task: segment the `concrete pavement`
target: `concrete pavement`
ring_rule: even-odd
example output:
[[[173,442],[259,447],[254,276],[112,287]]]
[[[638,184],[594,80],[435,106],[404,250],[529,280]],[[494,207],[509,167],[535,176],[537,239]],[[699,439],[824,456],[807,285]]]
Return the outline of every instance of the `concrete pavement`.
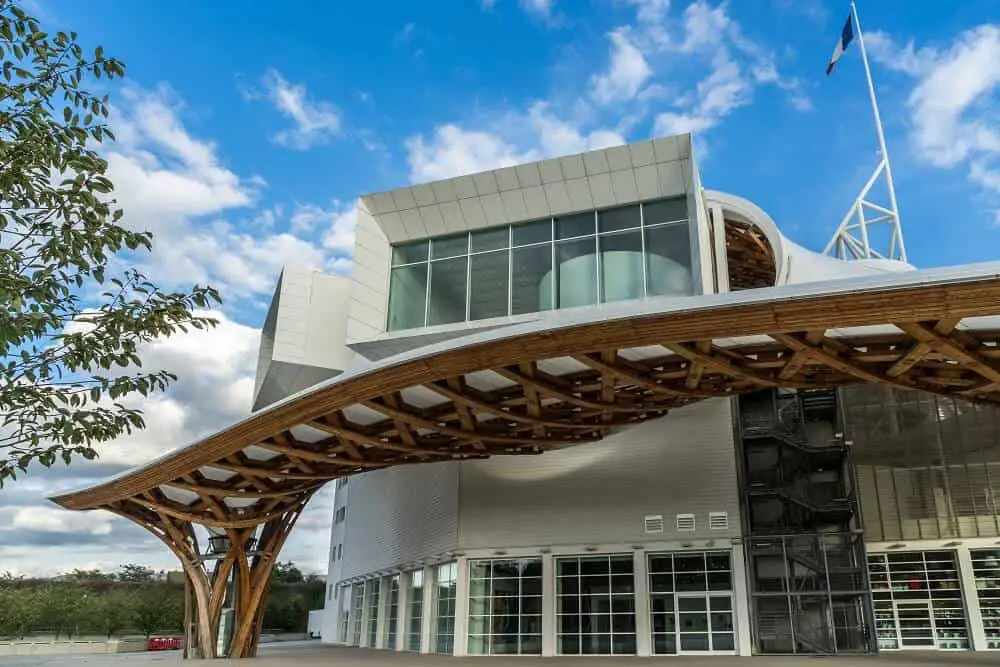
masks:
[[[522,656],[453,658],[435,655],[422,655],[325,646],[313,641],[262,646],[256,660],[214,660],[213,665],[241,665],[245,667],[315,667],[331,665],[338,667],[430,667],[440,665],[451,667],[485,667],[486,663],[503,667],[563,667],[567,665],[587,665],[594,667],[670,666],[671,656],[641,658],[629,656],[603,657],[588,656],[547,658]],[[960,667],[982,665],[1000,665],[1000,652],[893,652],[874,657],[868,656],[823,658],[832,667]],[[63,656],[18,656],[0,657],[0,667],[176,667],[185,663],[178,652],[152,652],[148,653]],[[814,666],[819,658],[806,656],[796,657],[683,657],[672,658],[682,662],[682,667],[799,667]],[[189,660],[188,665],[199,664]]]

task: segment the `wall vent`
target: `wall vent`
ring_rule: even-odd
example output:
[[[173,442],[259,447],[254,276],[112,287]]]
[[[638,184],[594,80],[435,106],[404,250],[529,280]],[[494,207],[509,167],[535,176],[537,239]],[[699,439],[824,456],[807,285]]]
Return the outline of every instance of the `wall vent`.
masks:
[[[648,534],[653,533],[664,533],[664,520],[662,515],[649,515],[644,517],[644,532]]]
[[[676,514],[676,531],[690,532],[695,530],[696,527],[695,514]]]
[[[719,512],[709,512],[709,528],[712,530],[726,530],[729,528],[728,513],[724,511]]]

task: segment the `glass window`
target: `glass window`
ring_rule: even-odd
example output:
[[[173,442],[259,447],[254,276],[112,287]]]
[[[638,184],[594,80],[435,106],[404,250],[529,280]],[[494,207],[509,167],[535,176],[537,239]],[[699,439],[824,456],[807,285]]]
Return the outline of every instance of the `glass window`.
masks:
[[[1000,549],[984,549],[971,551],[973,570],[980,606],[987,649],[1000,649]]]
[[[504,227],[480,231],[471,232],[471,243],[470,248],[472,253],[504,249],[509,247],[510,228],[507,226]]]
[[[455,605],[457,594],[457,567],[455,563],[438,565],[435,569],[435,600],[431,642],[433,652],[441,654],[452,654],[454,650]]]
[[[541,655],[541,559],[520,559],[515,560],[486,560],[470,561],[469,648],[469,653],[475,655],[525,654]]]
[[[547,242],[552,240],[552,225],[551,220],[547,219],[533,222],[518,224],[513,226],[513,242],[515,246],[526,245]]]
[[[380,579],[366,581],[366,591],[368,599],[368,641],[367,646],[370,648],[375,647],[378,636],[378,616],[380,596]]]
[[[419,652],[421,648],[421,638],[423,614],[423,570],[417,570],[410,573],[410,580],[408,602],[408,622],[406,650]]]
[[[868,562],[873,591],[878,591],[875,600],[876,633],[879,647],[883,649],[910,648],[969,649],[969,636],[961,588],[961,583],[954,551],[917,551],[868,555]]]
[[[641,222],[640,205],[631,205],[602,211],[598,213],[598,228],[601,233],[633,229],[639,229]]]
[[[350,616],[353,623],[351,641],[351,645],[360,647],[361,643],[364,611],[365,583],[361,582],[353,585],[351,595],[351,612]]]
[[[418,242],[399,245],[393,247],[393,266],[422,262],[428,260],[428,249],[429,243],[426,239]]]
[[[559,217],[555,219],[556,227],[556,239],[566,239],[592,235],[596,234],[596,226],[595,214],[592,210],[588,212]]]
[[[692,293],[691,272],[691,252],[689,240],[689,229],[687,223],[680,223],[645,229],[647,295],[687,295]]]
[[[430,265],[430,299],[427,322],[429,326],[465,321],[466,295],[468,256],[453,259],[432,261]]]
[[[558,243],[556,247],[556,258],[558,273],[558,308],[564,308],[594,304],[598,302],[597,269],[597,259],[595,249],[596,237]]]
[[[426,312],[427,264],[417,264],[392,269],[390,283],[388,330],[393,331],[424,326]]]
[[[346,644],[350,643],[350,623],[351,617],[350,590],[350,586],[344,584],[339,587],[339,597],[340,623],[338,631],[338,640]]]
[[[601,276],[602,302],[609,302],[644,297],[644,276],[641,232],[637,231],[599,236],[599,244],[601,255]]]
[[[431,259],[442,259],[464,255],[468,253],[468,245],[469,241],[467,232],[458,235],[436,238],[431,240]]]
[[[685,197],[680,197],[669,199],[656,201],[643,204],[643,222],[645,226],[649,226],[662,223],[684,221],[688,219],[687,210],[687,202]]]
[[[394,575],[386,578],[387,587],[389,592],[389,598],[387,602],[387,622],[385,630],[384,643],[384,648],[390,650],[395,650],[399,610],[399,575]]]
[[[475,320],[508,315],[509,280],[509,253],[505,250],[474,255],[470,256],[470,320]]]
[[[512,314],[518,314],[544,311],[552,308],[552,244],[512,249],[512,274],[513,280],[511,297],[512,305]]]
[[[728,551],[672,554],[648,554],[647,559],[650,596],[650,625],[653,651],[657,654],[669,654],[689,652],[733,652],[735,648],[731,588],[723,588],[723,582],[731,586],[731,559]]]
[[[611,555],[567,558],[557,558],[557,605],[557,649],[562,654],[635,654],[635,623],[633,557],[629,555]]]
[[[569,307],[638,298],[648,295],[692,294],[690,235],[686,219],[686,202],[684,198],[575,214],[443,237],[393,247],[387,327],[391,331],[543,311],[558,307]],[[552,247],[554,233],[558,244]]]

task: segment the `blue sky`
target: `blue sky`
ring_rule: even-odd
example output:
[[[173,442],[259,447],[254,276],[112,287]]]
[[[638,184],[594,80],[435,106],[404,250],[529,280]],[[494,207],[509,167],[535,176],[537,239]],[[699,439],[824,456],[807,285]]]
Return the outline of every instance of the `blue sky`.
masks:
[[[841,0],[464,0],[352,2],[274,1],[236,2],[88,0],[35,0],[32,5],[48,29],[71,29],[128,64],[128,79],[110,89],[119,144],[108,148],[111,173],[130,224],[155,231],[155,249],[145,268],[164,286],[210,281],[227,297],[220,328],[208,338],[167,341],[151,352],[152,359],[178,371],[182,379],[171,393],[142,403],[152,428],[106,449],[101,465],[30,476],[15,491],[3,490],[18,535],[0,533],[0,567],[32,571],[117,563],[109,542],[145,544],[142,534],[103,515],[74,521],[46,506],[42,496],[55,487],[81,484],[175,446],[241,416],[247,410],[259,326],[277,274],[284,262],[349,273],[353,201],[361,194],[414,182],[689,129],[694,130],[704,185],[748,197],[767,210],[789,237],[814,250],[823,247],[876,162],[877,145],[856,41],[829,78],[823,73],[850,6]],[[1000,11],[995,0],[866,2],[859,6],[882,108],[910,261],[924,267],[996,259],[1000,252]],[[320,497],[285,553],[318,569],[325,560],[329,499]],[[169,565],[169,557],[149,546],[149,563]]]

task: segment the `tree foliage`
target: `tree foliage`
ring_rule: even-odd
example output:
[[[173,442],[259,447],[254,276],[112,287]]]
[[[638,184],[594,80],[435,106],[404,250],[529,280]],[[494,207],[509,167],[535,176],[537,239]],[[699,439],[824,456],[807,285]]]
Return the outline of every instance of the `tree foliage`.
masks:
[[[87,53],[74,32],[49,34],[13,0],[0,0],[0,303],[0,483],[36,462],[49,467],[60,458],[67,463],[75,456],[95,458],[95,445],[145,427],[141,412],[126,404],[126,399],[165,389],[176,378],[167,370],[142,370],[140,354],[143,343],[181,331],[215,325],[215,320],[195,313],[221,301],[214,288],[197,286],[186,292],[162,291],[135,268],[126,268],[152,249],[152,234],[125,227],[100,150],[101,143],[115,139],[107,124],[110,98],[87,89],[124,76],[124,65],[99,48]]]
[[[167,577],[154,577],[150,569],[137,565],[123,565],[117,573],[105,573],[95,570],[81,570],[52,580],[28,580],[8,575],[0,575],[0,639],[21,638],[30,634],[55,635],[61,639],[81,635],[97,635],[109,638],[129,634],[153,635],[181,633],[183,627],[184,585]],[[306,632],[309,610],[321,608],[325,601],[325,582],[314,575],[303,576],[298,567],[291,563],[282,563],[284,573],[295,572],[288,578],[299,581],[273,580],[265,609],[264,627],[267,631],[302,633]]]

